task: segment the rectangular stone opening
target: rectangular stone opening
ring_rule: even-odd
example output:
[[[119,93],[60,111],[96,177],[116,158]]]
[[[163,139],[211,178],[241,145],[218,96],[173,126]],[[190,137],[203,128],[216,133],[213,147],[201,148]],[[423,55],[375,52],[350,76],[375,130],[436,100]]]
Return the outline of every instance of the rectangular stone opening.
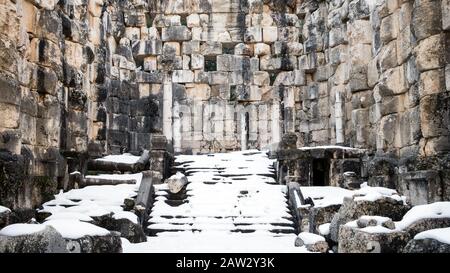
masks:
[[[321,158],[322,159],[313,159],[312,167],[313,173],[312,171],[312,176],[313,186],[329,186],[329,167],[330,163],[329,159],[325,159]]]
[[[205,56],[205,70],[206,72],[217,71],[217,61],[215,56]]]
[[[180,19],[181,25],[186,26],[187,26],[187,15],[180,15]]]

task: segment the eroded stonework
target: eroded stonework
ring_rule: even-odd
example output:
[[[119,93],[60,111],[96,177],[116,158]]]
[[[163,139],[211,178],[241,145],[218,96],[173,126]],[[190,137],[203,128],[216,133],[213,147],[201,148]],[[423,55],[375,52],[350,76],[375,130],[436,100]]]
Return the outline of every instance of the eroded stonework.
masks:
[[[450,52],[450,4],[448,0],[167,0],[160,1],[80,0],[47,1],[28,0],[0,0],[0,167],[0,203],[12,207],[32,207],[41,203],[58,188],[67,189],[69,172],[85,172],[87,159],[101,155],[128,151],[136,153],[151,146],[150,135],[164,133],[175,153],[201,153],[266,147],[280,141],[283,133],[296,133],[298,147],[339,144],[367,150],[362,176],[372,185],[395,187],[402,193],[414,197],[415,204],[449,199],[450,193],[449,178]]]

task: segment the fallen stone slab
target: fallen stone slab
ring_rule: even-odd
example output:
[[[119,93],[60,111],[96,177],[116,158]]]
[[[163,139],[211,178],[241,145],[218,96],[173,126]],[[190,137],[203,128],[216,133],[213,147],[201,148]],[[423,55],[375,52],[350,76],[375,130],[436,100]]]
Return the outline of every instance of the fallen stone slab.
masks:
[[[400,252],[409,240],[409,236],[403,231],[393,231],[387,232],[383,230],[382,232],[375,232],[378,230],[370,230],[372,229],[362,230],[354,226],[340,225],[338,251],[340,253],[396,253]]]
[[[110,231],[92,224],[76,220],[66,219],[60,219],[54,220],[47,221],[42,225],[51,226],[57,230],[62,236],[65,239],[67,251],[71,253],[121,253],[122,251],[120,233],[115,231]]]
[[[58,233],[54,227],[34,224],[14,224],[3,228],[0,232],[0,253],[67,253],[66,242],[60,233]]]
[[[431,239],[424,239],[418,240],[412,239],[414,240],[410,240],[403,250],[403,253],[450,253],[450,244],[443,243],[437,240]]]
[[[409,250],[412,246],[406,249],[407,244],[414,239],[424,239],[428,236],[419,237],[419,233],[430,232],[435,229],[446,228],[450,226],[450,202],[438,202],[426,205],[415,206],[405,214],[401,221],[393,222],[388,217],[372,216],[365,216],[361,217],[357,220],[349,222],[339,227],[338,250],[339,253],[396,253]],[[425,244],[433,244],[428,242]]]
[[[147,238],[141,225],[139,225],[137,220],[137,216],[132,220],[125,218],[118,218],[111,214],[110,215],[106,215],[98,217],[94,217],[94,224],[98,226],[106,229],[110,231],[115,231],[120,233],[120,237],[126,238],[128,240],[132,243],[137,243],[146,242]],[[127,212],[131,214],[133,213]]]
[[[109,234],[102,236],[86,236],[76,239],[66,239],[67,245],[67,249],[69,253],[121,253],[122,251],[121,241],[119,232],[114,232],[114,231]]]
[[[295,246],[299,247],[304,246],[305,246],[308,251],[315,252],[326,253],[329,249],[328,243],[326,242],[325,238],[319,235],[311,233],[305,232],[301,232],[297,237],[295,241]]]
[[[166,180],[167,185],[168,183],[168,187],[169,191],[173,194],[176,194],[180,192],[187,184],[188,182],[187,177],[180,172],[177,173]]]
[[[402,218],[410,208],[401,197],[397,194],[395,190],[379,187],[372,187],[364,186],[359,190],[355,191],[354,197],[345,197],[343,203],[338,212],[334,215],[330,225],[330,237],[334,242],[338,242],[339,232],[339,227],[344,224],[357,219],[362,216],[365,215],[381,216],[388,217],[395,221],[401,220]]]
[[[450,227],[445,228],[433,229],[419,233],[415,237],[414,235],[414,239],[410,240],[403,250],[404,253],[450,253]]]

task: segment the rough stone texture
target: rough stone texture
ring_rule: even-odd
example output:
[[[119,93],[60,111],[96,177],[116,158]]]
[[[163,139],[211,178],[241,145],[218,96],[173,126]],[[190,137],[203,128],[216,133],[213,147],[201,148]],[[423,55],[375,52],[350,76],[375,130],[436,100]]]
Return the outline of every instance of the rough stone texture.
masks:
[[[121,253],[122,249],[120,235],[118,232],[111,232],[111,235],[101,236],[85,236],[81,238],[77,239],[65,239],[67,244],[66,246],[68,253]]]
[[[354,227],[346,226],[342,225],[339,230],[339,253],[398,253],[404,251],[414,251],[416,245],[413,239],[415,235],[421,232],[432,229],[448,227],[450,222],[449,218],[436,218],[432,219],[421,219],[413,223],[404,229],[405,230],[379,233],[369,233]],[[417,242],[417,248],[423,247],[423,251],[427,246],[430,252],[438,249],[442,249],[443,245],[434,243],[427,241],[429,242]]]
[[[339,233],[339,241],[338,252],[341,253],[397,253],[401,251],[410,238],[403,232],[381,233],[370,233],[346,226],[341,226]]]
[[[337,242],[340,238],[340,230],[341,226],[364,215],[374,215],[388,217],[395,221],[399,221],[408,210],[410,206],[404,205],[402,201],[397,201],[388,197],[384,197],[373,202],[371,201],[354,201],[354,198],[345,198],[343,203],[338,212],[333,218],[330,225],[330,236],[332,241]]]
[[[403,253],[450,253],[450,245],[436,240],[434,239],[422,239],[418,240],[412,239],[414,240],[410,240],[403,250]]]
[[[395,161],[394,170],[407,168],[402,163],[405,158],[445,157],[450,151],[448,127],[449,15],[448,0],[379,1],[373,6],[368,0],[336,1],[241,1],[210,0],[118,1],[24,1],[0,0],[0,110],[4,116],[0,121],[0,149],[10,152],[12,156],[0,159],[0,164],[13,174],[1,182],[10,186],[0,188],[1,202],[10,207],[34,207],[59,188],[67,189],[66,176],[74,171],[85,172],[85,162],[91,157],[126,151],[137,153],[150,145],[150,134],[164,134],[175,153],[202,153],[264,147],[279,142],[283,133],[295,133],[299,137],[298,146],[311,146],[340,144],[369,150],[365,164],[375,158],[389,158]],[[438,168],[442,186],[434,194],[439,199],[448,199],[446,188],[450,180],[444,168]],[[377,174],[370,181],[395,186],[401,175]],[[409,165],[407,171],[431,171],[428,166]],[[22,169],[16,172],[8,167],[16,164]],[[49,191],[40,195],[44,187]]]
[[[7,236],[0,236],[0,253],[67,253],[66,245],[66,241],[64,239],[53,227],[48,226],[42,231],[31,234],[11,237]]]
[[[147,241],[147,239],[143,229],[139,224],[136,224],[127,219],[114,219],[111,215],[106,215],[108,216],[94,217],[94,224],[103,228],[120,233],[120,237],[123,237],[127,239],[132,243],[139,243]]]
[[[325,241],[320,241],[313,244],[305,244],[301,238],[297,237],[294,245],[298,247],[305,246],[308,251],[313,252],[327,253],[329,249],[329,246],[327,242]]]

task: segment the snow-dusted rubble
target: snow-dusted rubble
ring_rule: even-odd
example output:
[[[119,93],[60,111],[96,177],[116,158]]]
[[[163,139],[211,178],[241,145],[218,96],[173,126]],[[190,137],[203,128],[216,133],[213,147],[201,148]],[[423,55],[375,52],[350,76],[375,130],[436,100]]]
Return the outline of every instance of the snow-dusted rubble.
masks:
[[[125,198],[131,198],[137,195],[140,183],[142,179],[142,173],[132,174],[100,175],[97,177],[106,177],[119,180],[135,179],[136,184],[105,185],[99,186],[89,186],[79,189],[74,189],[64,193],[62,191],[52,200],[43,204],[43,208],[39,212],[47,212],[53,214],[46,220],[69,219],[85,221],[91,221],[93,217],[103,216],[110,213],[114,213],[113,217],[116,219],[129,219],[133,222],[138,221],[128,213],[123,212],[123,208],[121,206]]]

